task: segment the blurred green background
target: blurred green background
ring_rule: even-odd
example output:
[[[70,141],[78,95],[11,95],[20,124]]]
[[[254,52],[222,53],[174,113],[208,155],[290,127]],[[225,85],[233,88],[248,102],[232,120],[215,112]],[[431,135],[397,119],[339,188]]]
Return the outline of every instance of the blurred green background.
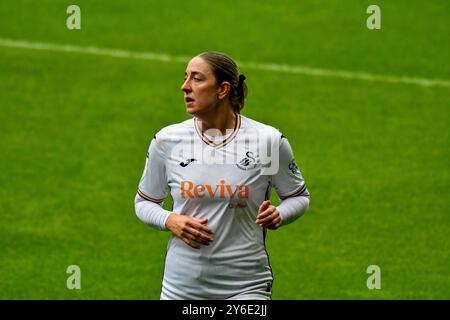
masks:
[[[150,228],[136,219],[133,202],[150,140],[161,127],[187,119],[180,89],[186,64],[8,47],[0,45],[0,299],[159,299],[166,245],[170,235]],[[269,231],[266,243],[275,277],[273,299],[450,299],[449,218],[449,87],[366,81],[242,68],[250,89],[243,115],[276,127],[288,137],[311,194],[311,208],[300,220],[277,231]],[[0,39],[121,49],[136,52],[152,52],[189,57],[206,50],[224,51],[238,61],[294,65],[375,74],[450,80],[450,2],[443,0],[427,1],[255,1],[114,1],[4,0],[0,2]],[[81,290],[66,289],[66,268],[73,264],[81,266]],[[367,8],[371,3],[381,6],[381,30],[366,29]],[[67,7],[72,3],[81,7],[81,30],[66,29]],[[368,290],[366,267],[375,264],[381,267],[381,290]],[[272,201],[280,203],[274,191]],[[164,207],[171,208],[170,199]]]

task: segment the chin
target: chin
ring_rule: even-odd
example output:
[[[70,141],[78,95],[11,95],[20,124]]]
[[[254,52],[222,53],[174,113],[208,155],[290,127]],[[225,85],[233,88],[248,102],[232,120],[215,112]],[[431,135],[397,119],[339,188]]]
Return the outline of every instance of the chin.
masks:
[[[195,112],[196,111],[195,109],[197,108],[190,106],[186,106],[186,112],[190,114],[191,113]]]
[[[186,113],[192,116],[193,116],[197,115],[198,111],[196,108],[192,107],[186,107]]]
[[[202,110],[199,107],[191,105],[186,105],[186,113],[190,115],[196,115],[200,113],[201,113]]]

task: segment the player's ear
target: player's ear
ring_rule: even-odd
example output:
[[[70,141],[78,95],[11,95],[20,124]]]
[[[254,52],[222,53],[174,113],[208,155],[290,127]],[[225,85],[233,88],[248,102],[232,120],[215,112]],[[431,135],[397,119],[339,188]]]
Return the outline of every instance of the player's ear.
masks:
[[[230,89],[230,83],[226,81],[225,81],[221,83],[218,88],[218,97],[219,99],[223,99],[227,96],[229,95]]]

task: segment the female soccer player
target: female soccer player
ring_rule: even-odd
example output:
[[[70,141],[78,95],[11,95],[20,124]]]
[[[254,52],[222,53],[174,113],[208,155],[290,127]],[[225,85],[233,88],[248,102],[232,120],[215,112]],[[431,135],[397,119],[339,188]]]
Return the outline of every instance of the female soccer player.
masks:
[[[168,230],[173,234],[167,248],[160,299],[244,299],[248,300],[271,299],[273,276],[265,246],[266,229],[275,230],[297,219],[309,207],[309,193],[295,160],[288,140],[276,129],[240,115],[247,92],[246,77],[239,73],[236,63],[227,55],[217,52],[203,52],[189,61],[181,88],[188,114],[193,117],[189,120],[163,128],[153,137],[148,151],[146,164],[135,199],[136,214],[144,223],[161,230]],[[162,209],[162,204],[169,190],[173,199],[173,211]],[[269,198],[273,186],[282,201],[278,207],[271,205]]]

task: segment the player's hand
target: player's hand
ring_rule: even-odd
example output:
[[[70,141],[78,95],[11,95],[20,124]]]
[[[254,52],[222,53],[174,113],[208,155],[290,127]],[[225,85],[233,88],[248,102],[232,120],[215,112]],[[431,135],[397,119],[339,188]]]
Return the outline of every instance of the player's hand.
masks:
[[[255,222],[260,225],[264,228],[266,228],[274,230],[278,229],[281,225],[282,220],[279,212],[277,208],[274,206],[270,204],[270,200],[267,200],[263,202],[259,208],[258,214]]]
[[[174,213],[171,213],[166,222],[166,227],[177,237],[193,248],[199,249],[201,245],[209,245],[213,241],[212,237],[205,233],[213,234],[213,230],[205,226],[208,220],[206,219],[200,219]]]

